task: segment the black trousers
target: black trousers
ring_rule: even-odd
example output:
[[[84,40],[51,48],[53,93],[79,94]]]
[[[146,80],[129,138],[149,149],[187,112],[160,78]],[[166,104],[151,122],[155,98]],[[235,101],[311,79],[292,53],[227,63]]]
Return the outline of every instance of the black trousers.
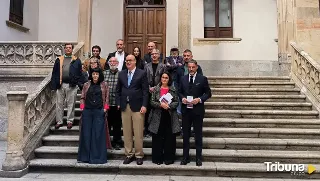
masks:
[[[193,123],[193,127],[195,135],[196,156],[197,159],[202,159],[202,141],[203,133],[202,135],[203,121],[203,115],[198,115],[194,113],[193,109],[188,109],[186,113],[184,114],[182,114],[182,120],[183,140],[183,156],[185,159],[189,159],[190,142],[191,126]]]
[[[155,163],[163,163],[163,161],[168,162],[174,162],[175,158],[176,150],[176,135],[172,133],[171,118],[169,111],[165,110],[162,110],[161,119],[158,131],[158,133],[152,135],[152,162]]]
[[[121,137],[122,134],[121,131],[122,122],[121,117],[121,110],[118,110],[117,106],[110,106],[110,107],[108,111],[108,124],[110,136],[114,136],[113,137],[112,143],[115,144],[122,144]],[[112,127],[112,131],[111,129]]]

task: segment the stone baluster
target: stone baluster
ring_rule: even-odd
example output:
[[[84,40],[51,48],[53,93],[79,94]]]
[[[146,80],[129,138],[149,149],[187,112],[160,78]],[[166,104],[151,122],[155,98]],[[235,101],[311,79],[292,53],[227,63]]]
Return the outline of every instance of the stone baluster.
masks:
[[[26,91],[26,87],[22,86],[15,86],[10,88],[12,89],[7,93],[8,105],[8,139],[6,157],[2,167],[3,171],[15,171],[24,169],[27,166],[26,161],[22,154],[24,154],[22,149],[23,143],[24,122],[25,114],[25,103],[28,96],[28,92]]]

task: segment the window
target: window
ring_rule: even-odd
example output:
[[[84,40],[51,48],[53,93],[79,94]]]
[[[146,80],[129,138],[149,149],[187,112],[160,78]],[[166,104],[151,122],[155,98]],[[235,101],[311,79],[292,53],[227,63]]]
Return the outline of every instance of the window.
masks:
[[[10,9],[9,20],[18,24],[21,25],[23,24],[23,12],[24,0],[10,0]]]
[[[232,0],[204,0],[204,38],[232,38],[233,36],[232,19]]]
[[[164,5],[164,0],[127,0],[127,5]]]

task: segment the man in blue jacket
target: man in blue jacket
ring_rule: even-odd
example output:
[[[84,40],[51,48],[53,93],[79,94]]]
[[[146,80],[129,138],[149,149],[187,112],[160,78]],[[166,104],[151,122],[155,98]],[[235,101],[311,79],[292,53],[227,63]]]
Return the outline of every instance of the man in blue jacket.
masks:
[[[72,55],[73,45],[68,42],[65,46],[65,54],[56,59],[53,69],[52,73],[51,82],[51,88],[56,91],[56,122],[55,129],[59,129],[63,124],[64,106],[65,98],[67,101],[67,129],[71,129],[73,124],[74,118],[74,113],[76,96],[78,88],[78,86],[81,90],[85,80],[82,73],[82,65],[80,59]]]

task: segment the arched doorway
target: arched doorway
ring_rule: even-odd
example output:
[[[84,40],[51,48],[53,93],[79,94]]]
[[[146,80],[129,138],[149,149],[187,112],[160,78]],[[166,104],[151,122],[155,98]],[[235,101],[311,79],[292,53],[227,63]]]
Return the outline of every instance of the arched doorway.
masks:
[[[165,55],[166,47],[166,0],[125,0],[124,3],[124,30],[124,37],[126,45],[126,52],[132,53],[133,48],[137,46],[141,48],[142,56],[147,52],[147,46],[148,42],[152,41],[156,43],[158,49]]]

